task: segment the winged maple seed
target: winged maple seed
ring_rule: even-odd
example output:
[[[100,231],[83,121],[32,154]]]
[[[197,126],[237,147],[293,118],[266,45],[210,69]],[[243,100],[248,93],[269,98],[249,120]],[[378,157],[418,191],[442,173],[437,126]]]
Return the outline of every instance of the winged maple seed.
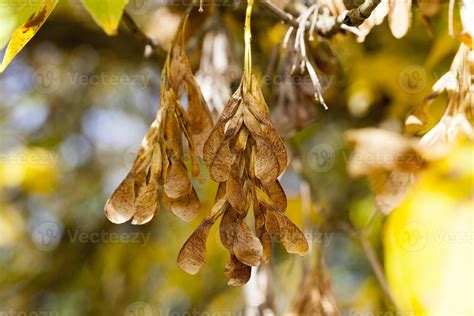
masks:
[[[308,251],[308,243],[301,231],[283,214],[287,207],[287,198],[277,178],[287,166],[287,155],[283,142],[277,133],[270,119],[269,110],[254,77],[250,89],[245,92],[242,84],[226,105],[204,148],[204,160],[210,171],[211,178],[220,183],[214,208],[183,246],[178,257],[178,264],[185,271],[191,274],[197,273],[205,261],[206,241],[211,226],[221,217],[220,230],[220,237],[223,244],[230,252],[231,258],[224,271],[231,285],[241,285],[246,283],[250,276],[251,266],[258,266],[261,261],[268,262],[271,256],[271,236],[278,237],[288,252],[303,255]],[[254,214],[256,237],[245,221],[251,206]]]
[[[187,14],[178,32],[162,75],[163,80],[161,90],[161,105],[156,118],[145,136],[130,172],[109,199],[105,207],[105,213],[109,220],[118,224],[132,219],[132,224],[140,225],[149,222],[159,210],[159,191],[163,191],[164,202],[173,213],[184,221],[191,221],[197,214],[200,208],[200,203],[195,190],[191,182],[187,168],[184,162],[184,148],[186,144],[191,157],[192,173],[195,177],[199,175],[199,165],[198,156],[202,156],[202,148],[213,127],[212,119],[199,87],[192,73],[190,65],[184,50],[184,41],[183,30]],[[188,108],[186,112],[179,100],[187,92]]]

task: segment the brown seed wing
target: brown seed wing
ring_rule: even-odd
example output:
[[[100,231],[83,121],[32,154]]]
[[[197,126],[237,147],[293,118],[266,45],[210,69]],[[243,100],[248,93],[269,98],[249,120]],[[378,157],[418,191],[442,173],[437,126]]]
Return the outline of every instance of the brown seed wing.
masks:
[[[236,228],[233,246],[233,250],[238,260],[247,265],[252,266],[257,266],[260,264],[263,254],[263,248],[258,238],[255,237],[245,221],[242,221]]]
[[[135,213],[135,176],[132,174],[128,174],[127,176],[115,191],[107,202],[105,208],[105,214],[108,219],[112,222],[116,224],[121,224],[126,222],[132,218]]]
[[[279,175],[285,170],[287,166],[288,161],[286,149],[283,141],[273,126],[263,126],[262,129],[264,137],[272,146],[274,154],[277,158],[279,166]]]
[[[255,201],[254,206],[255,228],[257,236],[261,243],[263,248],[263,253],[262,258],[265,263],[269,262],[271,258],[272,250],[271,236],[267,231],[265,225],[265,219],[263,207],[257,202]]]
[[[272,150],[271,146],[262,138],[256,138],[256,150],[254,170],[255,170],[255,176],[265,185],[275,182],[279,174],[279,166],[277,158]]]
[[[280,239],[287,252],[297,254],[301,256],[305,255],[307,252],[309,247],[306,239],[304,235],[294,223],[286,217],[283,213],[276,211],[269,211],[274,213],[279,224],[280,230]]]
[[[149,183],[142,188],[135,201],[135,214],[132,221],[132,225],[142,225],[147,223],[151,221],[155,215],[159,207],[157,196],[158,192],[158,186],[156,178],[151,178]]]
[[[177,160],[172,160],[170,168],[168,170],[164,183],[164,189],[165,193],[169,198],[174,199],[178,199],[184,197],[190,193],[192,189],[192,184],[187,174],[187,170],[185,166],[181,161]]]
[[[196,217],[199,212],[201,205],[198,197],[193,187],[192,189],[186,196],[176,199],[171,199],[167,202],[172,213],[184,221],[190,222]]]
[[[251,267],[241,262],[232,254],[230,260],[227,264],[225,268],[225,275],[228,279],[228,285],[233,286],[240,286],[245,284],[249,281],[251,274]]]
[[[132,170],[134,173],[138,173],[144,170],[149,163],[152,158],[152,153],[156,145],[159,132],[159,125],[156,119],[150,127],[147,133],[142,141],[141,146],[138,152],[133,165]]]
[[[239,224],[240,220],[237,212],[229,205],[226,209],[222,217],[220,225],[219,230],[220,239],[225,248],[232,252],[233,250],[234,239],[236,228]]]
[[[200,89],[194,77],[190,77],[187,84],[188,88],[188,98],[189,102],[188,107],[188,116],[192,133],[192,137],[198,156],[203,157],[203,148],[213,128],[213,123],[211,115]]]
[[[229,202],[236,211],[242,212],[246,205],[247,197],[247,193],[244,187],[244,181],[237,176],[233,171],[226,182],[226,195]]]
[[[182,247],[177,257],[178,266],[184,271],[192,275],[196,274],[205,262],[206,248],[206,241],[208,237],[210,229],[212,226],[221,215],[228,204],[224,198],[222,198],[216,202],[209,215],[204,219],[200,225],[188,239]]]
[[[230,146],[230,139],[222,143],[212,162],[210,166],[210,175],[213,180],[217,182],[224,182],[228,180],[229,175],[231,171],[237,155],[231,150]]]
[[[208,167],[210,167],[215,156],[219,150],[224,136],[224,131],[225,123],[219,122],[212,131],[209,137],[204,146],[203,151],[203,157],[204,161]]]
[[[287,200],[286,195],[279,181],[276,181],[264,187],[268,195],[273,203],[273,206],[278,210],[282,212],[285,212],[287,208]]]

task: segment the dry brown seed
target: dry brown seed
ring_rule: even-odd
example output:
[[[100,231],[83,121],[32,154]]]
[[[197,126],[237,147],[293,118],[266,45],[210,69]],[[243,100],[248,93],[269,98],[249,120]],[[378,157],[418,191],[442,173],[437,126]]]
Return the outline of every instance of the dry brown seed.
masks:
[[[121,224],[126,222],[132,218],[135,212],[135,187],[135,178],[133,174],[128,174],[127,176],[112,195],[110,199],[106,202],[105,211],[106,217],[112,222],[116,224]]]
[[[287,208],[287,199],[284,191],[279,181],[276,181],[264,187],[275,208],[280,211],[284,213]]]
[[[249,281],[251,274],[251,267],[240,262],[233,254],[231,257],[225,268],[225,275],[228,279],[228,285],[233,286],[240,286],[245,284]]]
[[[226,197],[226,183],[224,182],[220,183],[219,183],[217,192],[215,198],[214,204],[215,202],[215,204],[222,199],[225,199]]]
[[[204,161],[207,166],[211,166],[213,160],[219,149],[221,145],[222,140],[224,137],[224,133],[225,123],[219,122],[214,128],[205,144],[203,150],[203,155]]]
[[[278,161],[269,144],[262,138],[256,138],[256,144],[255,165],[254,164],[255,171],[255,176],[265,185],[275,182],[279,174],[279,166]]]
[[[264,137],[272,146],[280,168],[278,173],[280,174],[286,169],[288,161],[287,154],[283,141],[273,126],[263,126],[262,128]]]
[[[228,204],[226,200],[223,198],[216,203],[208,216],[204,219],[200,225],[188,239],[182,247],[177,257],[178,266],[184,271],[190,274],[196,274],[205,262],[206,250],[206,242],[211,227],[222,214]]]
[[[169,198],[174,199],[178,199],[183,197],[187,195],[192,189],[192,184],[188,177],[186,168],[184,164],[180,161],[176,160],[172,160],[171,165],[165,178],[164,185],[164,189],[165,193]]]
[[[192,135],[197,154],[202,157],[203,155],[203,148],[213,128],[213,123],[212,118],[200,89],[194,77],[190,77],[187,84],[188,88],[188,96],[189,100],[188,109],[188,116],[191,127]]]
[[[240,88],[236,90],[236,91],[233,95],[229,100],[219,118],[219,122],[227,122],[229,119],[233,117],[236,111],[237,111],[242,100],[240,93]]]
[[[236,228],[241,220],[239,220],[240,217],[238,213],[229,205],[224,212],[221,221],[219,229],[220,239],[225,248],[232,252],[233,252],[234,239]]]
[[[288,253],[294,253],[302,256],[306,254],[309,247],[306,239],[304,235],[295,224],[286,217],[283,213],[276,211],[272,211],[268,211],[274,214],[279,224],[280,230],[279,238],[284,246]]]
[[[263,132],[260,124],[250,111],[249,111],[247,107],[244,107],[243,113],[244,117],[244,122],[249,131],[252,135],[254,137],[258,136],[263,137]]]
[[[189,274],[193,275],[197,273],[205,262],[206,250],[206,243],[209,233],[211,227],[213,222],[208,221],[204,221],[185,243],[181,249],[179,253],[177,261],[178,265],[181,269]]]
[[[157,197],[158,190],[158,186],[156,178],[150,178],[150,182],[142,188],[140,190],[135,202],[135,213],[131,224],[138,225],[142,225],[147,223],[152,220],[159,207]]]
[[[273,236],[280,237],[280,224],[276,215],[275,216],[275,212],[269,211],[265,209],[262,211],[264,212],[265,222],[265,227],[268,233]]]
[[[254,210],[255,224],[255,228],[257,236],[261,243],[263,248],[262,260],[266,263],[270,261],[272,253],[272,249],[271,236],[267,231],[265,225],[265,218],[263,209],[261,205],[257,203],[255,203],[253,208]]]
[[[132,170],[134,173],[138,173],[142,171],[147,167],[150,162],[152,158],[152,153],[156,146],[157,141],[159,132],[159,124],[157,120],[155,120],[150,127],[142,141],[141,146],[136,156]]]
[[[257,266],[260,264],[263,254],[263,248],[258,238],[255,237],[245,221],[241,221],[239,225],[236,228],[234,239],[233,250],[238,260],[247,265],[252,266]]]
[[[255,203],[262,205],[264,207],[272,209],[272,208],[276,208],[273,201],[270,198],[269,194],[263,189],[258,186],[255,186],[254,188],[255,192],[255,196],[256,200]]]
[[[209,169],[211,177],[214,181],[219,182],[225,182],[228,178],[231,171],[237,155],[233,153],[230,147],[230,140],[226,140],[228,141],[223,142],[220,147],[211,164]]]
[[[246,148],[249,135],[248,130],[246,127],[242,127],[237,136],[231,143],[231,145],[235,152],[242,152]]]
[[[198,197],[193,187],[192,190],[186,196],[176,199],[170,199],[167,202],[172,213],[184,221],[189,222],[193,220],[197,215],[200,209],[200,202]]]
[[[244,181],[238,178],[238,175],[233,172],[226,183],[226,195],[229,202],[236,211],[242,212],[246,205],[245,201],[247,200],[247,193],[244,188]]]

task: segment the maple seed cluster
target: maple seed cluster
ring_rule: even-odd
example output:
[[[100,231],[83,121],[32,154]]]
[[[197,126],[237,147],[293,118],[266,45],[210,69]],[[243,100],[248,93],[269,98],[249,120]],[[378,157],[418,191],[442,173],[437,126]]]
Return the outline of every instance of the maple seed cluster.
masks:
[[[304,255],[308,249],[308,244],[302,232],[284,214],[287,207],[287,198],[277,178],[287,166],[287,154],[283,143],[271,121],[269,110],[254,77],[249,89],[244,89],[243,85],[236,91],[226,106],[204,147],[204,160],[210,171],[211,179],[220,183],[213,209],[182,247],[178,257],[178,266],[189,274],[196,274],[205,262],[206,240],[213,224],[221,217],[220,230],[220,239],[230,254],[230,260],[226,266],[225,273],[230,285],[238,286],[248,282],[251,272],[251,266],[258,266],[261,261],[268,262],[272,254],[271,236],[278,237],[289,253]],[[252,205],[256,236],[247,224],[246,218]]]
[[[156,118],[145,136],[130,172],[109,199],[105,208],[106,215],[111,222],[119,224],[132,219],[132,224],[141,225],[150,221],[159,210],[159,192],[164,191],[164,203],[175,215],[185,221],[191,221],[196,216],[200,209],[200,202],[191,182],[188,171],[183,161],[183,148],[187,144],[192,163],[192,176],[199,177],[199,158],[202,154],[203,144],[208,137],[213,125],[212,119],[200,89],[194,77],[188,60],[184,52],[184,40],[173,45],[163,75],[163,81],[161,89],[161,105]],[[179,101],[186,91],[188,99],[188,108],[186,112]]]

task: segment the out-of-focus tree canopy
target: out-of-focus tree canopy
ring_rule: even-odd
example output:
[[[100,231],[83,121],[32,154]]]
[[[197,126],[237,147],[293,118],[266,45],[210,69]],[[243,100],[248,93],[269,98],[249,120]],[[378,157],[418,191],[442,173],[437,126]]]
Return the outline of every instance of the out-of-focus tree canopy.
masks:
[[[104,0],[98,1],[0,0],[0,48],[4,54],[0,73],[0,315],[318,315],[472,315],[474,311],[473,192],[474,6],[472,0],[364,1],[317,0],[311,1],[202,1]]]

